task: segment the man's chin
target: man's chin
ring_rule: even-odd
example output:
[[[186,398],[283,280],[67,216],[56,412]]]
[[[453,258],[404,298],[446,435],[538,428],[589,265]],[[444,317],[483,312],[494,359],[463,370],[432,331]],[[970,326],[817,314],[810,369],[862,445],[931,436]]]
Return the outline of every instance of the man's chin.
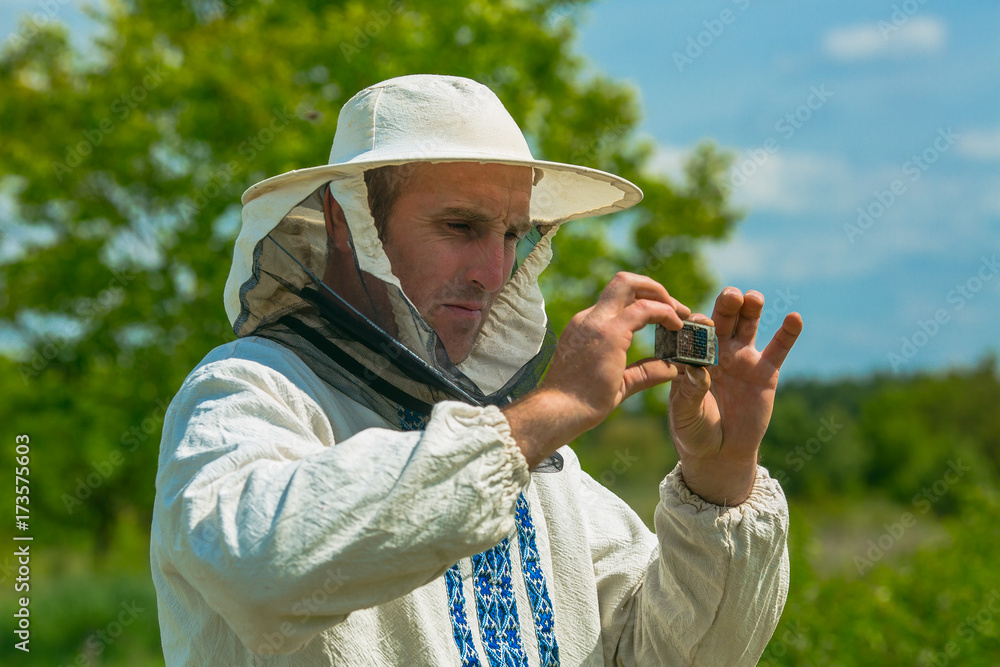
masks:
[[[479,318],[471,319],[463,318],[459,321],[436,322],[432,321],[428,322],[435,331],[448,354],[449,359],[456,365],[466,360],[471,353],[475,342],[485,322],[481,314]]]
[[[479,333],[481,327],[477,327],[474,331],[448,331],[438,335],[448,355],[450,361],[456,365],[464,361],[469,357],[474,346],[474,342]]]
[[[465,361],[470,356],[472,348],[472,343],[464,341],[458,344],[452,342],[446,341],[442,339],[442,343],[448,355],[449,360],[454,364],[457,365]]]

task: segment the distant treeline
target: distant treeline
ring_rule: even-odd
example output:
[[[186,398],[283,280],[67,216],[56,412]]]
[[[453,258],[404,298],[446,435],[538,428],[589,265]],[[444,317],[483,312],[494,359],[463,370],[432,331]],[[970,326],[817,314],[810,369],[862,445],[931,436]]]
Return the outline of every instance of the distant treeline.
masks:
[[[761,462],[782,485],[790,499],[809,501],[885,499],[943,516],[954,512],[964,492],[984,483],[990,484],[1000,478],[1000,386],[996,358],[991,355],[974,367],[904,375],[875,375],[858,378],[826,380],[789,380],[780,385],[771,424],[761,448]],[[677,460],[668,442],[666,413],[648,417],[651,401],[645,402],[643,413],[623,411],[618,417],[580,438],[574,445],[587,471],[628,500],[647,519],[656,503],[656,484]]]
[[[860,499],[876,493],[926,512],[928,507],[943,516],[956,508],[962,488],[974,486],[956,482],[993,482],[1000,471],[1000,390],[996,358],[991,356],[975,367],[903,376],[883,375],[834,381],[794,381],[780,388],[769,430],[762,447],[762,463],[779,479],[789,496],[810,501],[832,496]]]

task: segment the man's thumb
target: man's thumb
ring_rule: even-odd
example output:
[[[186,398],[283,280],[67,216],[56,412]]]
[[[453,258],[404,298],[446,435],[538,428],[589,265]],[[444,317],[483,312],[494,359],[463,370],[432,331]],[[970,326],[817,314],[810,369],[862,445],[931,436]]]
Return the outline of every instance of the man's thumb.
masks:
[[[702,402],[711,385],[711,378],[708,370],[702,367],[692,367],[684,368],[685,372],[680,375],[671,383],[671,411],[680,416],[686,416],[700,412]]]
[[[638,392],[675,379],[677,375],[677,368],[674,364],[664,363],[661,359],[649,358],[633,363],[626,367],[623,376],[624,393],[622,400]]]

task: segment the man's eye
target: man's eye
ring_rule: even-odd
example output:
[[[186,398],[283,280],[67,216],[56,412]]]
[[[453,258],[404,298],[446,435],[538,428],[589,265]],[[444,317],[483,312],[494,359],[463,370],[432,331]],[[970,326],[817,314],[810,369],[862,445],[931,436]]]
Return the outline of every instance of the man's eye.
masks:
[[[447,228],[457,231],[462,231],[469,230],[470,226],[466,223],[456,222],[451,222],[447,223]]]

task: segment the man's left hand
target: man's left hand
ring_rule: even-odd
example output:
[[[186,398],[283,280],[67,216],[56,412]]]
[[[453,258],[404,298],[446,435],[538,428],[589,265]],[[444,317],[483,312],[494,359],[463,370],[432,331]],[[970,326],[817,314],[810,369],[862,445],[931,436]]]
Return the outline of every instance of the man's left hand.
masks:
[[[692,315],[691,321],[715,325],[719,344],[719,365],[712,367],[679,366],[680,374],[670,385],[669,414],[671,434],[681,462],[681,470],[685,483],[693,493],[712,503],[729,506],[740,504],[749,496],[755,481],[758,451],[771,416],[780,367],[804,327],[799,313],[789,314],[762,353],[755,348],[755,339],[765,299],[759,292],[750,291],[745,294],[733,287],[728,287],[717,297],[711,321],[703,315]]]

